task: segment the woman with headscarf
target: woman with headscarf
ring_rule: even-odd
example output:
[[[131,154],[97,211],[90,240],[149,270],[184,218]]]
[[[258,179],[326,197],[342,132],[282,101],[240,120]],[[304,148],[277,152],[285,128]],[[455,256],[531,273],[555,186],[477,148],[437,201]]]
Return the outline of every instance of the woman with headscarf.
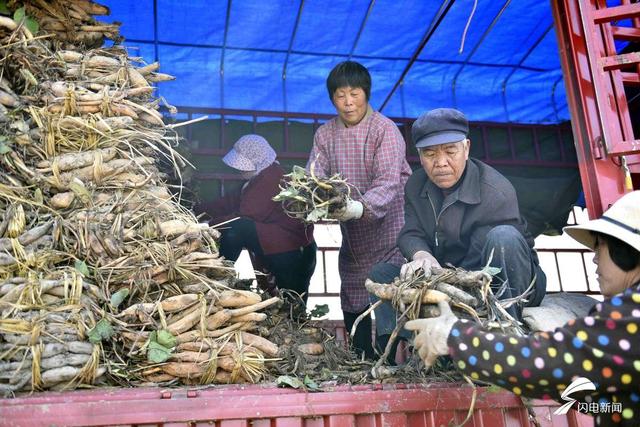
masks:
[[[212,218],[211,225],[236,217],[241,217],[224,225],[221,231],[220,254],[229,260],[236,261],[244,248],[248,250],[257,270],[267,270],[275,279],[275,284],[278,288],[291,290],[302,296],[306,303],[310,280],[315,269],[317,248],[313,236],[313,226],[306,226],[301,222],[286,215],[281,204],[271,199],[279,192],[279,185],[285,173],[276,158],[276,154],[265,138],[258,135],[250,134],[241,137],[223,158],[223,162],[238,171],[246,182],[238,193],[198,206],[196,210],[207,214]]]
[[[472,378],[495,383],[520,395],[560,400],[562,391],[571,391],[575,385],[582,384],[581,391],[588,390],[588,394],[569,392],[567,408],[577,399],[584,400],[577,405],[578,410],[596,415],[596,425],[637,426],[640,415],[640,347],[637,343],[640,325],[640,191],[634,191],[623,196],[600,218],[581,225],[564,227],[568,235],[596,252],[593,261],[597,265],[596,274],[604,301],[596,304],[587,317],[571,321],[552,332],[541,332],[526,336],[490,332],[470,321],[457,319],[446,302],[440,304],[441,317],[408,321],[404,328],[418,332],[413,342],[428,369],[438,356],[450,354],[459,369]]]
[[[373,111],[369,103],[371,88],[371,78],[367,69],[357,62],[345,61],[335,66],[327,78],[327,90],[338,116],[324,124],[317,130],[307,166],[309,170],[313,164],[315,175],[328,176],[338,173],[357,190],[353,200],[343,210],[336,213],[333,218],[340,221],[342,236],[338,267],[341,281],[341,305],[347,331],[351,331],[356,319],[365,312],[371,302],[364,283],[374,264],[385,262],[402,264],[404,259],[396,245],[396,238],[404,222],[403,213],[404,186],[411,172],[405,157],[406,153],[405,142],[396,124],[380,113]],[[374,357],[372,343],[372,324],[370,316],[366,316],[358,326],[352,341],[353,347],[370,358]]]

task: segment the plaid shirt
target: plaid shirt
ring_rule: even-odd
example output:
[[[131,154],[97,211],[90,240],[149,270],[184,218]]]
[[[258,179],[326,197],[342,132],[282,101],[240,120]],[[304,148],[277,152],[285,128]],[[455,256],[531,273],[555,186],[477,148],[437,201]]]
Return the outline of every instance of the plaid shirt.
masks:
[[[404,208],[403,203],[404,185],[412,172],[405,158],[405,142],[396,125],[389,119],[370,108],[365,117],[357,126],[346,127],[337,116],[317,129],[307,168],[315,161],[314,174],[323,177],[338,173],[358,190],[360,194],[352,194],[353,198],[362,202],[364,206],[363,218],[340,223],[343,239],[339,257],[339,272],[341,280],[341,303],[343,311],[355,313],[364,310],[369,304],[369,296],[364,283],[373,265],[380,262],[402,264],[404,260],[396,245],[397,236],[404,222]]]

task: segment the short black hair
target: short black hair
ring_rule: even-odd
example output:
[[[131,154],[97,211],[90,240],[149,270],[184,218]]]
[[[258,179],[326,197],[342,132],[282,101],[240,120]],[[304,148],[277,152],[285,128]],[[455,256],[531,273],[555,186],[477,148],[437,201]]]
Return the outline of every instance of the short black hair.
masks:
[[[366,67],[359,63],[354,61],[345,61],[336,65],[332,70],[327,78],[326,84],[330,100],[333,102],[333,95],[337,89],[348,86],[355,88],[361,88],[365,93],[368,102],[370,98],[371,86],[371,77],[369,72]]]
[[[610,257],[616,266],[626,272],[633,270],[640,265],[640,252],[631,246],[619,239],[607,234],[594,232],[596,239],[604,240],[607,244]]]

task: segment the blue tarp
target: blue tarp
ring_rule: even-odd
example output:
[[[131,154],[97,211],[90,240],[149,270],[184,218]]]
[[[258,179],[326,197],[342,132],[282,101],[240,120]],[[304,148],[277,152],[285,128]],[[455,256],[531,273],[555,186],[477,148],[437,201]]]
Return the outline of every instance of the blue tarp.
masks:
[[[374,109],[380,109],[425,37],[451,0],[339,0],[198,0],[182,1],[160,0],[105,0],[104,4],[111,8],[111,16],[101,20],[122,22],[121,32],[133,54],[143,56],[147,62],[160,61],[162,72],[176,75],[177,81],[159,84],[158,94],[177,106],[317,113],[335,113],[326,91],[325,80],[331,68],[339,62],[351,58],[368,67],[373,79],[371,102]],[[431,108],[451,106],[461,109],[474,121],[533,123],[558,123],[569,119],[550,0],[480,0],[470,21],[474,0],[458,0],[450,7],[383,110],[388,117],[414,117]],[[463,52],[459,52],[468,20]]]

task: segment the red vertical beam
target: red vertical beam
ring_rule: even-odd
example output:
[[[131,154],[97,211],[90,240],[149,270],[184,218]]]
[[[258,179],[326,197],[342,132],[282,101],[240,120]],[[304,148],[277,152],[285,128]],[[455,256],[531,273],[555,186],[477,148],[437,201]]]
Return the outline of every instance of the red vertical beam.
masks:
[[[600,111],[604,134],[604,141],[609,153],[624,152],[629,150],[627,142],[635,139],[633,133],[620,69],[605,70],[605,65],[608,59],[615,59],[617,55],[611,25],[609,21],[617,17],[623,18],[629,13],[633,12],[633,7],[623,6],[608,8],[605,0],[580,0],[580,7],[587,45],[590,50],[589,58],[591,62],[597,101]],[[624,15],[615,9],[630,8]],[[635,9],[636,13],[640,13],[640,4]]]
[[[621,5],[608,7],[606,0],[580,0],[581,8],[584,12],[582,19],[588,47],[593,46],[596,51],[590,55],[595,87],[603,93],[597,100],[604,132],[604,141],[609,155],[624,155],[632,173],[640,173],[640,140],[634,135],[630,111],[625,91],[625,85],[638,85],[640,81],[640,51],[627,52],[619,55],[616,50],[614,37],[619,33],[618,21],[630,18],[633,26],[625,34],[624,40],[638,40],[638,31],[640,27],[640,4],[623,1]],[[592,45],[589,41],[590,33],[597,37]],[[626,190],[639,187],[632,186]]]
[[[629,41],[640,41],[640,17],[635,17],[633,20],[633,27],[635,28],[630,28],[630,33],[632,33],[632,36]],[[640,64],[636,64],[636,70],[635,70],[638,76],[640,76]],[[622,5],[630,5],[632,1],[628,0],[622,0]],[[640,84],[640,78],[639,81]]]
[[[603,118],[597,100],[603,97],[615,103],[615,99],[611,99],[612,89],[606,93],[600,93],[602,88],[597,89],[594,83],[593,72],[594,61],[591,60],[595,53],[593,44],[590,45],[588,40],[593,40],[593,43],[602,45],[602,40],[592,34],[586,34],[583,25],[582,10],[594,6],[589,0],[560,0],[551,2],[557,34],[569,108],[571,112],[573,133],[587,207],[591,218],[596,218],[624,193],[624,173],[606,154],[604,142]]]

